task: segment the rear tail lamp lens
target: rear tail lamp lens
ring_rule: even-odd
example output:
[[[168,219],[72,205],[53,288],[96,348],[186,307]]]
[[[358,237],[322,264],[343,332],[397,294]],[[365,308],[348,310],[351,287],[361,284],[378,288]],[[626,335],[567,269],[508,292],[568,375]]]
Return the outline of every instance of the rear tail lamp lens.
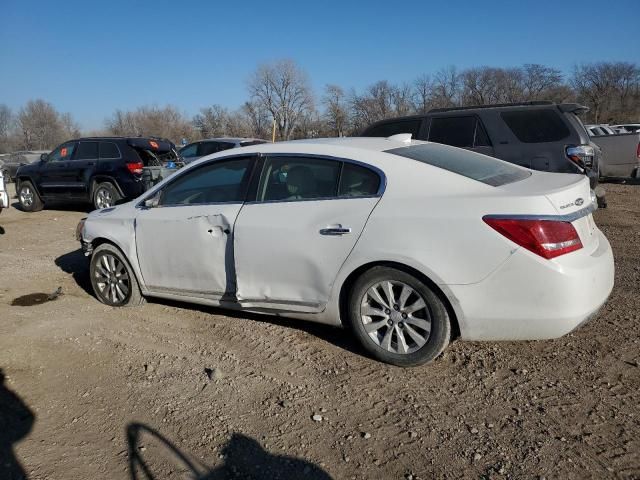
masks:
[[[144,165],[143,162],[136,162],[132,163],[126,163],[127,168],[131,173],[136,174],[142,174]]]
[[[566,148],[566,154],[568,158],[578,165],[583,168],[591,168],[593,165],[593,161],[595,153],[593,147],[588,145],[580,145],[578,146],[571,146]]]
[[[484,222],[501,234],[520,246],[546,259],[550,259],[581,249],[583,246],[578,234],[573,225],[569,222],[550,220],[526,220],[510,218],[483,217]]]

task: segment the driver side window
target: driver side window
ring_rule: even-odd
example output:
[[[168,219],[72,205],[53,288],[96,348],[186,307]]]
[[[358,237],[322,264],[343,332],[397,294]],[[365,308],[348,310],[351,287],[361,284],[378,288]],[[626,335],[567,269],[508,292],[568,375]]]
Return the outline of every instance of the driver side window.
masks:
[[[171,182],[162,190],[159,205],[164,206],[191,205],[218,203],[234,203],[243,202],[246,196],[253,159],[248,157],[230,160],[216,161],[198,167],[178,177],[175,181]]]
[[[76,146],[76,142],[67,142],[59,147],[48,155],[48,162],[53,162],[66,161],[71,159]]]

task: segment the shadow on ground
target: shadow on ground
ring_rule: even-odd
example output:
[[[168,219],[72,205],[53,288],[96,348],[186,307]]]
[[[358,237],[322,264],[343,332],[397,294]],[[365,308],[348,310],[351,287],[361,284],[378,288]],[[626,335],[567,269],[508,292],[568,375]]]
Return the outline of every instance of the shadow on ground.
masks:
[[[35,421],[35,415],[20,398],[16,393],[6,387],[5,382],[5,377],[1,368],[0,370],[0,477],[4,480],[22,480],[27,478],[26,473],[17,458],[14,451],[14,445],[28,435]]]
[[[171,475],[201,480],[218,480],[242,478],[260,480],[269,480],[277,478],[283,480],[309,479],[314,480],[331,480],[331,476],[315,464],[299,458],[270,454],[256,440],[241,434],[234,433],[222,450],[223,465],[212,468],[204,465],[181,451],[165,437],[147,425],[132,422],[126,429],[129,458],[129,472],[132,480],[144,479],[151,480],[166,478]]]
[[[148,301],[172,307],[198,311],[213,315],[220,315],[235,318],[268,323],[298,330],[303,331],[357,355],[366,356],[365,352],[346,330],[326,325],[305,321],[286,318],[268,314],[252,313],[244,311],[205,306],[183,302],[153,298]],[[84,291],[95,299],[89,276],[89,261],[79,249],[60,256],[55,260],[55,264],[65,272],[71,274],[76,282]]]

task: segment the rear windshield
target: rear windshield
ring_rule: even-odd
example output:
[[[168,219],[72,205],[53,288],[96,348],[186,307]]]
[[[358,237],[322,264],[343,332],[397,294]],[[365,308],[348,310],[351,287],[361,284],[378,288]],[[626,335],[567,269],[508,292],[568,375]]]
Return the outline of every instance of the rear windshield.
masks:
[[[542,143],[559,141],[568,137],[571,133],[556,110],[546,109],[534,109],[532,110],[509,111],[501,113],[501,117],[517,138],[524,143]]]
[[[419,161],[463,176],[491,186],[500,186],[519,181],[529,177],[532,173],[527,170],[490,157],[465,150],[433,143],[391,149],[385,152]]]

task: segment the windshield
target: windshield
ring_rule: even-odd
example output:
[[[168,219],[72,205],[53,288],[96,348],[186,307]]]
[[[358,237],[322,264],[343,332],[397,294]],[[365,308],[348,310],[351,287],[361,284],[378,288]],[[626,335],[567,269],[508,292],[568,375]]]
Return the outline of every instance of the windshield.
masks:
[[[430,143],[392,149],[385,152],[419,161],[463,176],[491,186],[500,186],[522,180],[530,176],[531,172],[525,169],[494,158],[466,150],[435,143]]]

